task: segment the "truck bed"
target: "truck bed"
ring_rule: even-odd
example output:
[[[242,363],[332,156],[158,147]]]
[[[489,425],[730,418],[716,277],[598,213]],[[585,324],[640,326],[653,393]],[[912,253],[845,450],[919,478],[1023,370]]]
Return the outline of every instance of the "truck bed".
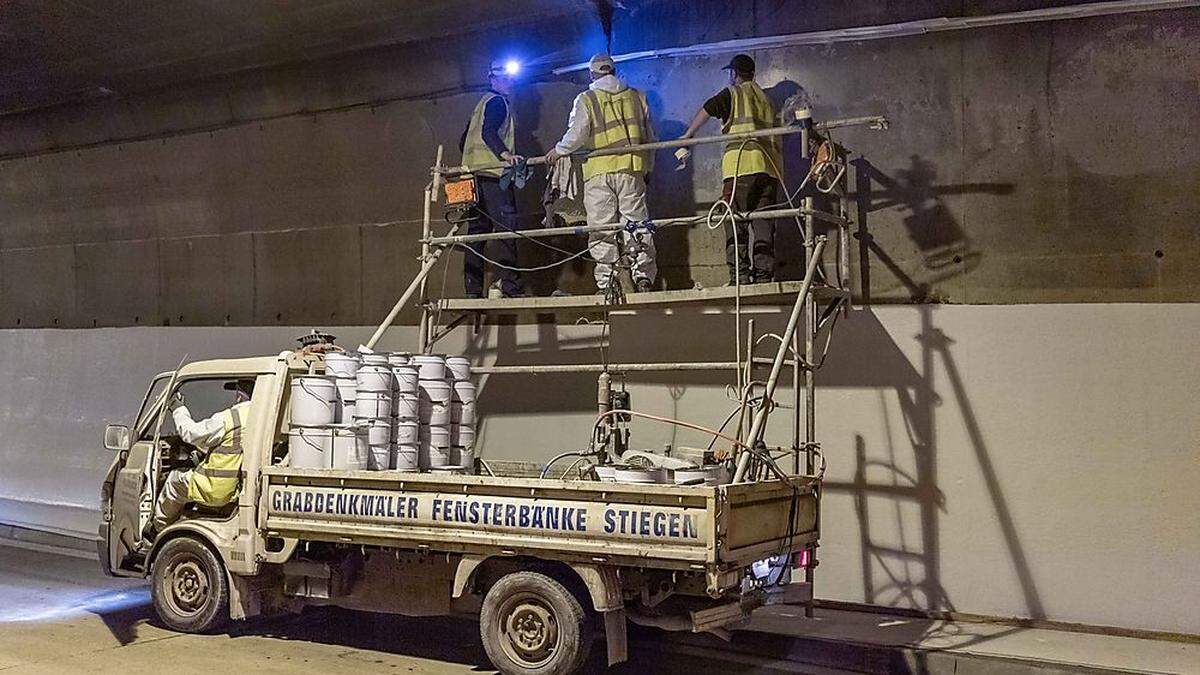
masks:
[[[817,539],[816,479],[807,476],[719,487],[621,484],[592,481],[470,476],[448,476],[390,471],[317,470],[271,467],[262,469],[263,505],[259,524],[272,536],[305,540],[389,546],[441,552],[493,555],[530,555],[543,558],[667,569],[703,569],[713,573],[740,567],[767,556],[797,550]]]

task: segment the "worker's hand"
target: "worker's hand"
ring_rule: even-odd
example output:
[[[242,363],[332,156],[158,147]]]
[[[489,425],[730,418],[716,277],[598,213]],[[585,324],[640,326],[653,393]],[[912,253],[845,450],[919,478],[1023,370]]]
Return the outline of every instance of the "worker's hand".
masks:
[[[501,155],[501,159],[503,159],[508,166],[513,166],[525,160],[523,156],[510,152],[506,152]]]
[[[547,166],[553,165],[556,162],[562,157],[557,151],[556,149],[551,149],[545,154],[543,158]]]
[[[181,392],[176,391],[171,397],[168,402],[168,409],[173,412],[176,409],[185,405],[185,401]]]

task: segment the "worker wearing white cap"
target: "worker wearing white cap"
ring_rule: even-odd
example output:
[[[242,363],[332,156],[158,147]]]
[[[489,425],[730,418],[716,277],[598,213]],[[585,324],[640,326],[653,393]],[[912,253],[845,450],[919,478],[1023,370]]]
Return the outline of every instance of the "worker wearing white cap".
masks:
[[[724,185],[723,198],[739,213],[767,207],[777,202],[782,169],[778,137],[727,143],[722,162]],[[701,127],[714,117],[723,120],[722,134],[735,134],[775,127],[775,108],[755,81],[755,62],[749,55],[738,54],[722,69],[730,71],[729,85],[708,99],[695,115],[681,139],[692,138]],[[731,283],[759,283],[773,281],[775,258],[774,243],[775,224],[773,220],[759,219],[750,222],[730,219],[725,223],[726,255]]]
[[[225,388],[235,392],[234,405],[199,422],[194,421],[180,394],[176,394],[169,404],[177,434],[183,442],[195,447],[198,452],[195,469],[175,469],[169,472],[155,501],[153,515],[143,532],[143,546],[149,545],[163,529],[175,521],[189,502],[211,507],[222,507],[236,500],[240,484],[244,440],[249,434],[250,401],[255,380],[246,379],[226,383]]]
[[[522,158],[515,153],[515,120],[510,103],[515,88],[516,62],[492,62],[488,73],[490,89],[477,104],[460,142],[463,164],[472,171],[475,179],[477,203],[474,212],[475,217],[468,221],[468,234],[490,233],[494,231],[515,231],[519,229],[515,191],[513,185],[502,185],[500,179],[504,165],[519,162]],[[468,243],[464,258],[464,286],[467,297],[478,298],[484,295],[483,285],[487,244],[491,243],[491,259],[495,261],[502,294],[508,298],[524,295],[520,276],[513,268],[517,262],[517,243],[515,239],[489,241]]]
[[[613,282],[621,244],[632,261],[632,274],[636,291],[652,290],[657,275],[656,254],[646,201],[645,175],[652,167],[652,153],[629,153],[586,158],[582,168],[584,183],[583,199],[588,225],[621,225],[620,231],[591,233],[589,237],[589,250],[596,263],[595,278],[599,292],[606,293]],[[598,54],[591,59],[589,69],[592,81],[588,89],[575,98],[564,137],[544,156],[548,164],[581,149],[600,150],[654,141],[645,94],[628,86],[617,77],[614,62],[609,54]]]

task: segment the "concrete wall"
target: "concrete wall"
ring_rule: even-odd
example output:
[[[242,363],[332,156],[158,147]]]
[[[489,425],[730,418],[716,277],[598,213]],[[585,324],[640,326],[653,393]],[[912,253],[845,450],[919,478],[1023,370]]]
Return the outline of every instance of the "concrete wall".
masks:
[[[81,327],[147,325],[355,325],[377,320],[413,270],[420,190],[439,142],[454,148],[477,94],[450,93],[479,82],[489,50],[575,58],[592,50],[596,28],[584,16],[440,42],[371,51],[200,82],[161,91],[0,119],[0,268],[0,327]],[[1200,244],[1195,223],[1200,212],[1200,141],[1191,128],[1200,115],[1200,9],[993,28],[898,39],[762,51],[759,80],[780,100],[800,84],[814,93],[818,117],[885,113],[894,124],[887,134],[854,129],[835,136],[853,151],[858,188],[855,285],[870,300],[916,299],[971,303],[1114,301],[1188,301],[1200,298]],[[958,14],[965,8],[950,2],[814,5],[799,14],[791,3],[755,3],[752,12],[735,11],[728,3],[645,3],[635,16],[619,16],[614,50]],[[720,85],[722,57],[638,61],[621,69],[631,82],[648,90],[660,136],[677,135],[704,98]],[[659,234],[664,281],[670,288],[723,282],[722,241],[699,228]],[[675,173],[665,152],[651,183],[653,213],[670,216],[705,208],[718,195],[717,149],[699,152],[695,168]],[[521,151],[541,152],[560,134],[577,83],[552,80],[524,88],[519,106]],[[587,270],[576,268],[540,276],[535,288],[587,288]],[[780,274],[799,275],[794,231],[780,229]],[[1020,8],[1041,3],[971,3],[971,13]],[[536,221],[537,184],[523,196],[531,220]],[[461,288],[455,258],[446,291]],[[526,247],[530,262],[547,260],[536,247]],[[791,146],[791,176],[799,172]],[[574,250],[580,240],[556,242]]]
[[[855,311],[838,326],[839,340],[818,379],[818,437],[829,460],[818,594],[824,598],[889,605],[1197,633],[1195,562],[1200,553],[1200,390],[1189,366],[1200,361],[1200,307],[1193,305],[1133,305],[907,306]],[[97,488],[111,455],[99,447],[103,423],[130,419],[153,372],[171,368],[186,351],[190,358],[266,353],[285,348],[299,328],[153,328],[0,332],[0,346],[7,355],[0,376],[17,386],[0,389],[0,520],[81,532],[94,528]],[[481,397],[483,458],[538,461],[585,444],[593,415],[594,377],[565,375],[485,378]],[[679,313],[614,319],[611,359],[729,359],[731,316]],[[444,348],[473,354],[483,362],[526,363],[550,356],[556,363],[596,359],[598,327],[492,326],[479,335],[457,332]],[[716,425],[730,410],[723,372],[635,376],[628,381],[636,409]],[[699,445],[707,438],[648,423],[635,425],[634,446]],[[770,427],[768,441],[790,445],[790,413],[781,409]],[[763,330],[776,329],[783,318],[773,309],[755,314]],[[390,347],[410,349],[414,338],[408,329],[389,335]],[[368,333],[359,328],[342,335],[348,346]]]

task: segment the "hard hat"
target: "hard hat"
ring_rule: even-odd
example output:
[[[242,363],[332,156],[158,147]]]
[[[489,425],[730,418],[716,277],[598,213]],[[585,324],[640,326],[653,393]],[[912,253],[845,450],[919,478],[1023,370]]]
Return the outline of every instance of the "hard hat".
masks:
[[[747,76],[753,76],[756,68],[754,60],[749,55],[743,54],[736,54],[726,66],[722,67],[722,70],[732,70],[740,75]]]
[[[615,64],[612,57],[606,53],[600,53],[595,55],[590,59],[589,66],[590,72],[598,74],[612,74],[615,70]]]

